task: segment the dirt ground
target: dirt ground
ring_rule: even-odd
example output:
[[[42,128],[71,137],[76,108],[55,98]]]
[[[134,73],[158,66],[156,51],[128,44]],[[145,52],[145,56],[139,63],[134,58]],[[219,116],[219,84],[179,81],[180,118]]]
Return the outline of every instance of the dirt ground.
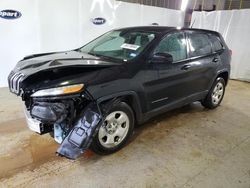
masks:
[[[198,102],[159,116],[147,123],[137,128],[129,144],[124,148],[116,153],[106,156],[99,156],[88,150],[82,157],[74,161],[55,156],[55,152],[58,146],[48,134],[41,136],[29,130],[26,125],[20,99],[9,93],[7,88],[0,88],[0,187],[159,187],[212,188],[233,188],[237,187],[250,188],[250,83],[230,80],[225,97],[220,107],[215,110],[204,109]]]

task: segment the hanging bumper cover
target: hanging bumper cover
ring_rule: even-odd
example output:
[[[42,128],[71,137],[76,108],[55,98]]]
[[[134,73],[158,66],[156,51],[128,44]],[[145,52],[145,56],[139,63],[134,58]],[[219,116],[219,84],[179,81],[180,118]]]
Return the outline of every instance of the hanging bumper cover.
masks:
[[[85,151],[90,145],[95,134],[95,131],[98,130],[98,126],[101,125],[102,118],[102,114],[100,109],[97,103],[91,102],[83,111],[81,117],[77,120],[69,134],[66,136],[57,151],[57,155],[63,156],[70,159],[75,159]]]

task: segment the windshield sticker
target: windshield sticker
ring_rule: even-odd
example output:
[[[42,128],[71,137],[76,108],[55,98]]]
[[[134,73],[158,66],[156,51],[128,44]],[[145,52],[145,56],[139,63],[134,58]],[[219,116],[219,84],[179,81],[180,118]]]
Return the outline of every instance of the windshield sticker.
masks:
[[[136,50],[140,47],[139,45],[129,44],[125,43],[121,45],[121,49],[122,48],[133,50],[135,51]]]

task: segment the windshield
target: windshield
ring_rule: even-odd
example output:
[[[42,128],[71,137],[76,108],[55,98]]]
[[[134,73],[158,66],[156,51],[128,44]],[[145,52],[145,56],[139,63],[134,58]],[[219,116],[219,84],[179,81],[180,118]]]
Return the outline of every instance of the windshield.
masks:
[[[140,54],[151,41],[155,38],[155,34],[154,33],[129,31],[111,31],[94,40],[86,45],[79,50],[82,52],[84,52],[95,56],[106,57],[112,58],[125,61],[128,61],[134,58]]]

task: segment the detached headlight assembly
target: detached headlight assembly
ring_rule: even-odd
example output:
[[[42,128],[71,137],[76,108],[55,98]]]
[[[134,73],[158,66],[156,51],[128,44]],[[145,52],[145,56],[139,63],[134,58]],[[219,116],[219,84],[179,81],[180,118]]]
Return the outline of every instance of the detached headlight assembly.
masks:
[[[84,84],[75,84],[77,85],[61,86],[63,87],[52,88],[48,89],[40,90],[32,94],[31,97],[38,97],[53,96],[69,94],[78,92],[82,90],[84,86]]]

